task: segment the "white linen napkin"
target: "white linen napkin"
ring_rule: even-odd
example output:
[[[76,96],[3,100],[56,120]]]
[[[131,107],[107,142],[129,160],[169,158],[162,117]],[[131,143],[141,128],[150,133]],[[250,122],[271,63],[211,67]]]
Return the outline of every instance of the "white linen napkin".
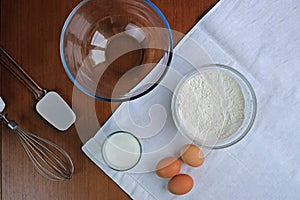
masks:
[[[271,0],[223,0],[218,3],[186,36],[175,49],[175,57],[172,63],[171,69],[161,84],[150,93],[136,100],[127,103],[123,103],[99,131],[82,148],[86,155],[106,173],[126,192],[134,199],[161,199],[165,200],[178,199],[299,199],[300,177],[300,67],[300,2],[296,0],[277,1]],[[159,178],[154,172],[142,173],[132,173],[149,169],[153,167],[151,163],[147,164],[148,158],[140,161],[136,171],[122,172],[117,172],[106,167],[101,160],[100,146],[106,134],[119,130],[126,130],[136,134],[141,138],[144,152],[150,152],[148,156],[155,155],[153,159],[162,159],[156,156],[168,154],[173,156],[177,153],[174,145],[181,145],[180,134],[173,134],[177,131],[172,120],[170,105],[173,89],[184,74],[188,72],[190,63],[200,65],[208,63],[219,63],[228,65],[240,71],[251,83],[255,91],[258,102],[258,111],[255,123],[249,134],[241,141],[235,145],[226,149],[213,151],[207,155],[204,165],[199,168],[191,168],[184,165],[181,172],[190,174],[195,182],[193,190],[188,194],[181,196],[176,196],[169,193],[167,189],[168,179]]]

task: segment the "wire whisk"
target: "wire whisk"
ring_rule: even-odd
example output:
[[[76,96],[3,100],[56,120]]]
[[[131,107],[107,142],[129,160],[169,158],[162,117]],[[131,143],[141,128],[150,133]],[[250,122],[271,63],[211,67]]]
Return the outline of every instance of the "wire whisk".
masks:
[[[6,114],[4,115],[0,112],[0,119],[6,121],[7,125],[12,131],[16,133],[27,155],[30,159],[35,169],[43,176],[48,179],[55,181],[61,181],[71,179],[74,171],[74,166],[72,161],[69,155],[60,147],[52,142],[41,137],[24,130],[20,127],[18,125],[15,121],[8,119]]]

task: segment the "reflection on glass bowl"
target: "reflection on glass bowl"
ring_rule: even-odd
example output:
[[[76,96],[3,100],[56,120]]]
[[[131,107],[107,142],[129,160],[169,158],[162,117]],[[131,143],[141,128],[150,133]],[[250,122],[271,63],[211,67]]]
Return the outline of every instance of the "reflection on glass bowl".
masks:
[[[65,69],[69,77],[80,90],[89,95],[97,99],[109,101],[124,101],[134,99],[143,95],[152,90],[162,78],[166,72],[171,61],[173,44],[170,28],[165,18],[161,12],[151,1],[147,0],[142,1],[136,0],[87,0],[81,2],[71,13],[65,23],[61,34],[60,47],[61,59]],[[140,83],[151,71],[151,79]]]

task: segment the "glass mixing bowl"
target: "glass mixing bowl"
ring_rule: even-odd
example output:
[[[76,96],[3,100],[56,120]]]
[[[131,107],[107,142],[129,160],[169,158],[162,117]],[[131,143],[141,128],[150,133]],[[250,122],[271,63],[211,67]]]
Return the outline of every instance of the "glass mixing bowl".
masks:
[[[159,82],[166,72],[171,61],[173,45],[171,30],[166,19],[158,8],[150,0],[85,0],[78,4],[67,18],[62,30],[60,42],[60,53],[62,62],[66,72],[74,84],[83,92],[97,99],[109,101],[125,101],[137,98],[151,91]]]
[[[195,69],[191,72],[182,78],[182,79],[177,86],[173,94],[171,106],[173,120],[178,130],[185,136],[197,145],[210,149],[220,149],[225,148],[237,143],[245,137],[250,130],[253,125],[255,118],[257,110],[257,102],[255,94],[253,88],[249,82],[241,73],[234,69],[228,66],[217,64],[209,64]],[[179,109],[179,104],[180,104],[178,96],[179,96],[182,89],[192,78],[202,73],[213,73],[218,72],[223,72],[234,80],[240,87],[241,92],[244,98],[243,108],[244,106],[243,115],[243,120],[240,126],[236,127],[236,131],[231,134],[230,136],[222,138],[217,137],[213,137],[209,140],[206,140],[197,136],[198,133],[192,133],[190,127],[186,127],[182,121]],[[203,94],[192,94],[189,98],[196,98],[200,95],[200,96],[207,95],[203,90]],[[213,109],[215,108],[219,108],[218,105],[208,105]],[[211,76],[206,76],[207,81],[211,81],[212,85],[214,83],[209,77]],[[218,121],[214,119],[220,116],[214,116],[216,117],[211,120]],[[210,127],[215,127],[213,122]],[[225,128],[221,131],[226,131],[229,130]],[[197,108],[192,109],[200,109],[201,105]],[[225,117],[222,123],[226,122]],[[219,95],[223,94],[219,90]],[[227,125],[230,126],[235,125],[233,124],[235,123]],[[215,96],[216,100],[219,96]],[[201,85],[202,83],[198,83]]]

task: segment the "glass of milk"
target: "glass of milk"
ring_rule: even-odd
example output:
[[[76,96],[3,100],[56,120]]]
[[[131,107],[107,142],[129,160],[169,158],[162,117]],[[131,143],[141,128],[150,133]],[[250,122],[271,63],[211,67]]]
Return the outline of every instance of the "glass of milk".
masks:
[[[104,162],[111,168],[118,171],[125,171],[130,169],[137,165],[141,157],[142,151],[142,147],[140,141],[132,134],[128,132],[122,131],[117,131],[107,136],[107,137],[102,146],[102,154]]]

